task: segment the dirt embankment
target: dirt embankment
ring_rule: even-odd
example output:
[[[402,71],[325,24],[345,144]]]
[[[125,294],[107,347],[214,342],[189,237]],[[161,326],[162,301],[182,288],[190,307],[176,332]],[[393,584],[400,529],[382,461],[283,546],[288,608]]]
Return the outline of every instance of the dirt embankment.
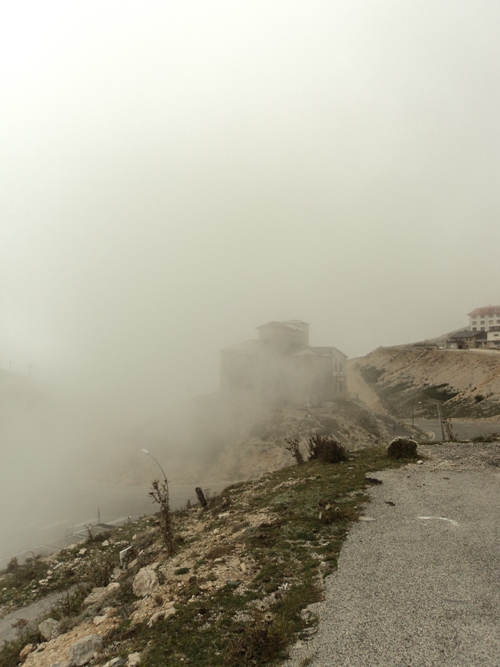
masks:
[[[436,418],[438,403],[442,406],[444,416],[467,418],[486,418],[500,415],[500,354],[486,351],[386,348],[379,348],[362,358],[354,359],[348,362],[348,385],[351,392],[366,403],[370,409],[389,414],[399,418],[411,418],[413,408],[416,417]]]

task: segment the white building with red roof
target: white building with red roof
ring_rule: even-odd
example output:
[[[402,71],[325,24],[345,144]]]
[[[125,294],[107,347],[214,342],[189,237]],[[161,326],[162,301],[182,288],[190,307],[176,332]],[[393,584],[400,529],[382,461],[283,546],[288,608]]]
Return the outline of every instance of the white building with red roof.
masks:
[[[470,321],[470,331],[490,331],[491,328],[500,326],[500,306],[488,306],[475,309],[468,314]]]

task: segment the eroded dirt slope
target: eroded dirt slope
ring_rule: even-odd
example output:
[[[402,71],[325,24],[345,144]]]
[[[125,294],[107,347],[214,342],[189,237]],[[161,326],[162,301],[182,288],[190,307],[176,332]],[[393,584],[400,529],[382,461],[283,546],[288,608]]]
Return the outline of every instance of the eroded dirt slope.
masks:
[[[435,418],[437,401],[441,404],[447,417],[484,418],[500,415],[500,353],[484,351],[390,348],[381,347],[362,358],[353,359],[348,362],[348,388],[372,409],[402,418],[411,416],[413,403],[415,415]]]

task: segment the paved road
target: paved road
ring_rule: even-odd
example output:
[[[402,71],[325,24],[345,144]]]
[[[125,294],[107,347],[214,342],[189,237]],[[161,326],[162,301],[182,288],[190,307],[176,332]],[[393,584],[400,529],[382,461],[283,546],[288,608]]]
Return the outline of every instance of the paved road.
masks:
[[[51,611],[52,607],[61,599],[66,595],[66,592],[58,592],[50,595],[43,599],[20,609],[12,612],[0,620],[0,647],[6,641],[10,641],[16,638],[18,631],[13,625],[21,619],[28,621],[34,621]]]
[[[372,488],[373,501],[366,509],[366,516],[374,521],[360,521],[351,530],[340,555],[338,571],[327,580],[325,601],[311,607],[320,615],[319,631],[312,641],[293,651],[290,666],[299,667],[307,657],[312,657],[311,666],[319,667],[498,667],[500,663],[500,481],[500,473],[468,471],[431,471],[429,464],[410,468],[376,473],[384,484]]]
[[[488,435],[494,433],[500,433],[500,422],[480,421],[469,420],[471,421],[452,420],[452,427],[454,435],[460,440],[465,440],[470,439],[479,435]],[[438,420],[415,420],[415,424],[423,429],[434,433],[436,439],[442,440],[440,424]]]
[[[42,497],[35,507],[26,505],[25,500],[21,495],[15,498],[5,498],[5,510],[0,517],[0,569],[4,568],[14,554],[21,562],[33,552],[47,555],[85,537],[84,525],[98,523],[98,507],[101,513],[101,521],[111,523],[120,518],[130,516],[136,518],[145,514],[151,514],[157,511],[157,507],[148,495],[150,489],[149,485],[140,486],[95,485],[82,484],[69,487],[59,486],[60,496],[52,495],[46,503]],[[196,503],[195,485],[174,485],[170,485],[170,499],[173,510],[182,507],[189,498]],[[210,487],[212,492],[219,492],[232,482],[208,483],[204,488]]]

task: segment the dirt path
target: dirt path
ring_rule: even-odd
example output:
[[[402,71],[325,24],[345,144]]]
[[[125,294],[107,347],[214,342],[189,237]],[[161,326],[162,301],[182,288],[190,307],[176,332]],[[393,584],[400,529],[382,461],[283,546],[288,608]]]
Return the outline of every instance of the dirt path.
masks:
[[[388,414],[387,410],[383,407],[377,394],[365,381],[359,371],[355,368],[358,363],[362,363],[361,359],[352,359],[347,362],[347,385],[349,393],[352,397],[357,398],[365,403],[372,411],[384,414]]]

